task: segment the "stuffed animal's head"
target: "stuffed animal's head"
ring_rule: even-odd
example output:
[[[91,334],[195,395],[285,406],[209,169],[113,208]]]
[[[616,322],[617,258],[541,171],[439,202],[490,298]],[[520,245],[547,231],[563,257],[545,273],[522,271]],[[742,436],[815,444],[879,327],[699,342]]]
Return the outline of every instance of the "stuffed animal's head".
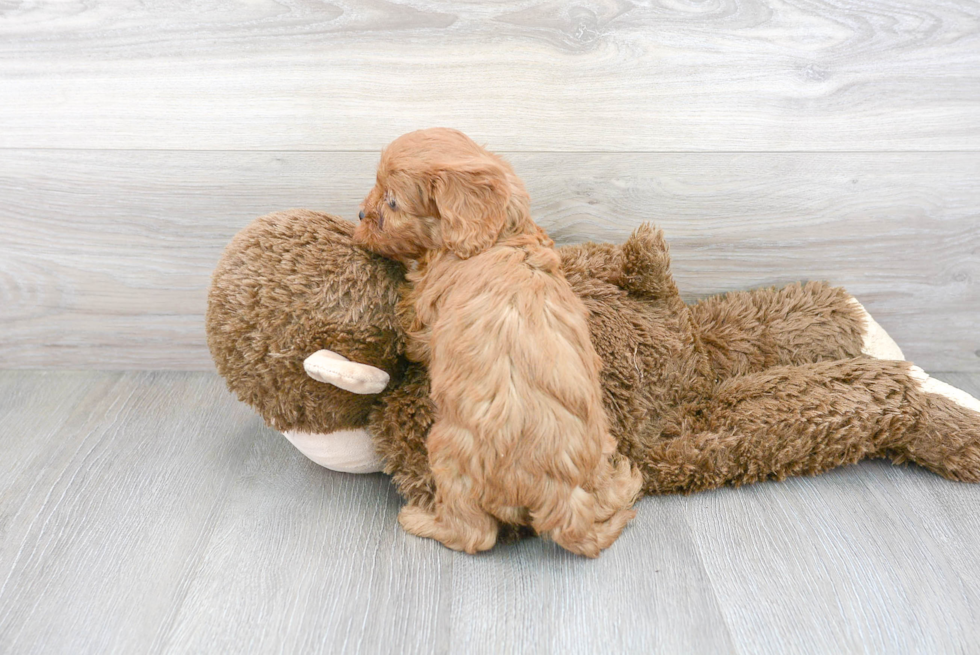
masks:
[[[338,217],[306,210],[289,210],[258,218],[234,237],[213,274],[206,319],[209,347],[218,371],[238,398],[255,408],[272,428],[322,434],[366,425],[369,412],[378,400],[377,394],[350,391],[311,378],[304,369],[304,359],[320,350],[331,351],[349,360],[380,369],[379,375],[399,376],[404,367],[404,337],[394,313],[405,271],[401,265],[353,246],[354,224]]]

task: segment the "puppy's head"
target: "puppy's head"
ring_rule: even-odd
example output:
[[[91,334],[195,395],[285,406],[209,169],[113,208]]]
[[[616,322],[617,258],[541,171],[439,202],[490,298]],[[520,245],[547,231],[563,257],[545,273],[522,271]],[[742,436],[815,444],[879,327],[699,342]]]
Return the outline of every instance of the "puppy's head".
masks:
[[[513,219],[513,199],[520,199],[518,213],[527,213],[527,194],[519,180],[506,162],[481,147],[460,132],[444,128],[435,128],[410,133],[398,138],[383,151],[377,174],[377,181],[361,206],[361,222],[355,232],[355,243],[374,251],[401,260],[420,258],[426,251],[445,249],[464,259],[479,254],[496,243]]]

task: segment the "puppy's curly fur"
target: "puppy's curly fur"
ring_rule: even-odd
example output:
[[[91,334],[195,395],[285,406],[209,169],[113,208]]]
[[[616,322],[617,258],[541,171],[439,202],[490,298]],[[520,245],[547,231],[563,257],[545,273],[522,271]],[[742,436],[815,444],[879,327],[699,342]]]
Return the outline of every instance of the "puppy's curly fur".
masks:
[[[410,133],[396,140],[383,152],[375,186],[365,200],[354,241],[371,250],[416,265],[407,277],[411,283],[400,306],[402,322],[410,339],[409,356],[428,365],[438,414],[426,444],[436,488],[435,511],[409,504],[398,517],[405,530],[471,553],[493,547],[500,523],[527,525],[569,550],[592,558],[613,543],[634,513],[630,508],[641,489],[641,475],[617,452],[602,402],[599,359],[591,343],[586,308],[565,279],[552,241],[530,218],[528,193],[509,165],[455,130],[435,129]]]

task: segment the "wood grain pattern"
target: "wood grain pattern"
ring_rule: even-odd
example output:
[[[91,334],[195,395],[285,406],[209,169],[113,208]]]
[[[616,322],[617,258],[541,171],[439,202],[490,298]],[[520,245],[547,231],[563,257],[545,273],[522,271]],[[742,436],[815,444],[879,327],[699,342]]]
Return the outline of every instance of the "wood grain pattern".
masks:
[[[980,5],[968,0],[908,3],[900,0],[708,0],[452,3],[441,0],[309,2],[298,0],[119,2],[68,0],[57,3],[0,3],[0,368],[211,369],[202,322],[210,273],[230,237],[258,214],[306,206],[349,216],[372,183],[378,149],[403,131],[452,124],[509,156],[531,190],[536,218],[561,242],[622,239],[642,220],[661,224],[671,242],[677,277],[687,296],[819,278],[849,287],[917,363],[955,385],[980,395]],[[950,483],[919,469],[868,463],[812,478],[684,497],[648,498],[619,542],[597,562],[581,561],[538,539],[505,545],[475,558],[403,534],[394,519],[400,502],[385,477],[336,474],[312,465],[228,394],[213,373],[0,371],[0,653],[306,652],[633,652],[640,653],[969,652],[980,641],[980,486]]]
[[[910,358],[929,370],[977,370],[980,365],[980,187],[980,153],[783,153],[699,154],[507,153],[532,193],[534,216],[562,243],[593,240],[621,241],[643,220],[662,225],[672,246],[676,276],[688,298],[735,289],[786,283],[800,279],[823,279],[848,287],[895,338]],[[210,369],[203,333],[203,317],[210,274],[229,238],[256,216],[284,207],[305,206],[351,216],[373,180],[376,153],[295,153],[56,151],[6,151],[0,166],[0,367],[65,367]]]
[[[934,488],[928,473],[918,469],[892,471],[890,464],[878,462],[831,473],[829,477],[793,480],[785,484],[726,491],[717,495],[716,502],[696,507],[694,520],[701,528],[699,549],[735,642],[746,652],[956,652],[952,645],[973,643],[979,632],[975,621],[961,618],[972,615],[980,605],[973,567],[957,568],[965,554],[962,543],[942,543],[943,536],[958,519],[939,497],[916,492]],[[954,577],[942,583],[943,571]]]
[[[262,0],[247,3],[203,2],[75,2],[6,4],[0,22],[0,96],[15,100],[0,103],[0,147],[282,150],[375,150],[405,131],[435,125],[453,125],[503,150],[620,151],[976,150],[980,145],[980,7],[966,0],[909,3],[898,0],[855,0],[844,5],[830,0],[674,0],[654,3],[590,0],[570,4],[524,0],[489,3],[449,3],[437,0],[311,3]]]
[[[238,471],[214,461],[245,459],[254,445],[228,436],[262,424],[246,412],[216,414],[213,408],[228,396],[211,377],[184,377],[176,384],[158,375],[64,373],[34,391],[28,399],[15,400],[4,424],[4,449],[12,447],[30,455],[31,465],[18,468],[16,459],[4,457],[2,479],[13,482],[15,491],[3,495],[2,514],[7,520],[0,567],[0,650],[7,652],[121,653],[144,652],[184,595],[184,586],[213,527],[212,514],[221,503],[224,488]],[[51,434],[34,432],[37,416],[57,415],[64,424]],[[69,395],[85,389],[77,403],[62,404],[59,388],[70,382]],[[32,383],[32,377],[6,377],[5,383]],[[5,397],[3,411],[9,412],[12,404]]]
[[[815,477],[679,497],[645,498],[621,539],[596,562],[575,558],[538,539],[503,545],[474,558],[404,534],[394,520],[400,502],[384,476],[335,474],[311,464],[228,394],[213,374],[0,371],[0,417],[5,455],[0,463],[0,652],[35,654],[216,652],[403,653],[493,652],[642,653],[969,652],[980,635],[975,618],[980,607],[980,515],[980,485],[954,484],[919,469],[871,462]],[[948,374],[940,377],[980,396],[980,374]]]

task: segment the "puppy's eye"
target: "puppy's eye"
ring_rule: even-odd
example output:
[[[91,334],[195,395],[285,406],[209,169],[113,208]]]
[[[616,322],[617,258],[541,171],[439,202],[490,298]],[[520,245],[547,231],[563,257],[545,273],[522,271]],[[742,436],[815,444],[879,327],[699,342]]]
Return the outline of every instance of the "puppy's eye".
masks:
[[[397,208],[395,199],[390,197],[387,201],[388,206],[393,210]]]

